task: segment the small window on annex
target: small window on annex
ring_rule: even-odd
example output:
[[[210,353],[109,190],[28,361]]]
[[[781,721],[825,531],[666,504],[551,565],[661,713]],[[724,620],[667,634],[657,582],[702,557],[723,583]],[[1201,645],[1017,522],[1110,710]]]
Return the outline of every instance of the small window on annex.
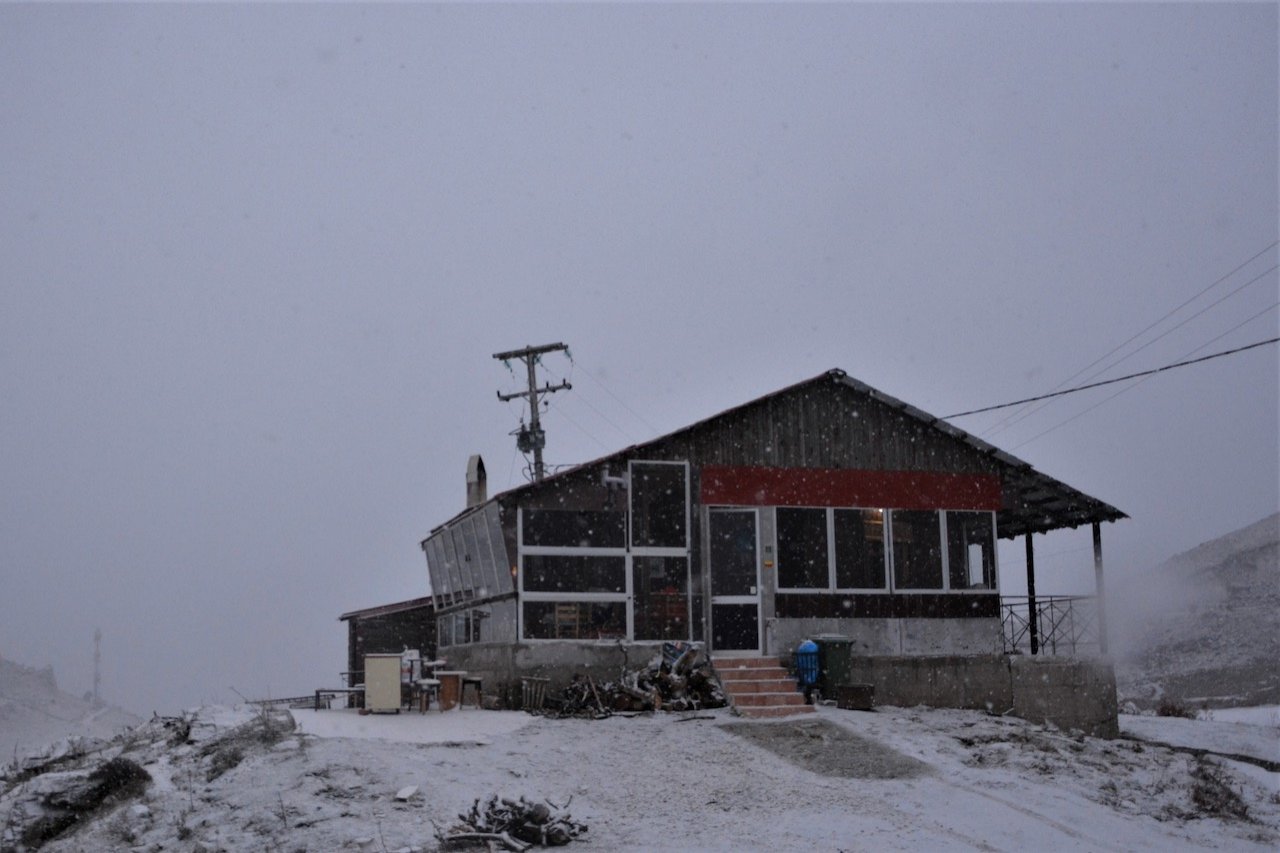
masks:
[[[482,623],[488,613],[478,609],[459,611],[442,615],[438,619],[438,645],[442,647],[482,642]]]
[[[935,511],[895,510],[891,514],[894,585],[896,589],[942,590],[943,586],[943,565],[939,513]]]
[[[946,513],[948,548],[949,580],[951,590],[996,590],[995,557],[995,542],[992,512],[981,512],[950,511]]]
[[[837,589],[886,589],[884,530],[884,511],[877,509],[835,509],[834,514],[834,530],[836,577]]]
[[[686,481],[687,467],[683,464],[632,462],[630,470],[631,545],[637,548],[687,548],[687,492]]]
[[[688,605],[689,562],[687,557],[669,557],[637,556],[633,559],[634,625],[634,640],[689,640]]]
[[[779,589],[829,589],[829,573],[826,510],[819,508],[803,508],[777,507],[776,512],[776,529],[778,558],[777,581]]]

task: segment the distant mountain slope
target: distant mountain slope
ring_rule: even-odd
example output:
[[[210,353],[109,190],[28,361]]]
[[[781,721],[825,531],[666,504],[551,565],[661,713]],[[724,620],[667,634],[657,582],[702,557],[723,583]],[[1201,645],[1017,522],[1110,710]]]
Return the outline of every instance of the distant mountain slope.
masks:
[[[36,669],[0,658],[0,765],[7,764],[15,758],[38,753],[46,746],[68,736],[75,735],[106,738],[142,721],[139,717],[112,706],[98,706],[58,690],[52,668]]]
[[[1171,558],[1153,571],[1116,586],[1112,609],[1116,632],[1118,686],[1122,698],[1148,705],[1165,696],[1188,702],[1228,706],[1280,703],[1280,513]]]

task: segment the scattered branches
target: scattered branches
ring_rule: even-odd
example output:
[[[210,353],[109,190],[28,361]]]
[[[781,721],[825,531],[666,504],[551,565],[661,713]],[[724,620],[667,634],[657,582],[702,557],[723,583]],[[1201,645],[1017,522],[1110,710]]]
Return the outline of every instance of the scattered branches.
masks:
[[[481,842],[502,844],[506,849],[521,853],[532,846],[563,846],[587,831],[587,825],[573,820],[565,809],[549,801],[533,802],[521,797],[517,800],[498,797],[495,793],[487,801],[475,800],[468,814],[458,814],[459,822],[445,832],[437,831],[437,838],[443,847]]]

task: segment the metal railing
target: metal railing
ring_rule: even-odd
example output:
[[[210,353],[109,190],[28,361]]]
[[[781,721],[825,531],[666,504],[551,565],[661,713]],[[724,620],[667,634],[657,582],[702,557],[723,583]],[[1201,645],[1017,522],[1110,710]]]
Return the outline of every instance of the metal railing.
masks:
[[[1034,620],[1029,598],[1025,596],[1001,596],[1001,607],[1003,646],[1005,654],[1031,654],[1091,657],[1100,655],[1097,599],[1092,596],[1039,596],[1035,598]]]

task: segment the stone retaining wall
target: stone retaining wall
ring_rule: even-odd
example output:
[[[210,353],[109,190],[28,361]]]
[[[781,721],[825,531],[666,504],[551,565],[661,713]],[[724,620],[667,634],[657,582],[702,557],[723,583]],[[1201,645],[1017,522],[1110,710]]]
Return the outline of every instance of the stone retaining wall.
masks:
[[[934,707],[982,710],[1000,714],[1009,713],[1034,722],[1052,724],[1063,729],[1079,729],[1093,736],[1118,737],[1117,707],[1113,666],[1107,661],[997,655],[978,656],[885,656],[852,658],[851,681],[874,684],[876,704],[902,706],[924,705]]]

